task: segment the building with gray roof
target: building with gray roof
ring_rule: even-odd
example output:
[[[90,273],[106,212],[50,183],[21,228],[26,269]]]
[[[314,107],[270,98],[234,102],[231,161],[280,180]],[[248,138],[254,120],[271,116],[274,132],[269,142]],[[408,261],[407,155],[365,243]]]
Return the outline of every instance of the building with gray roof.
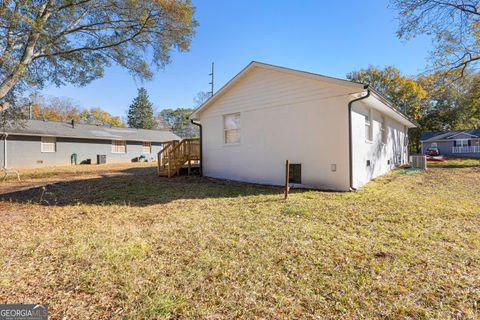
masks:
[[[73,122],[57,122],[37,120],[28,120],[16,126],[0,129],[0,167],[21,168],[68,165],[73,161],[77,163],[97,163],[97,156],[101,156],[98,160],[105,159],[107,163],[122,162],[130,162],[133,158],[142,157],[151,161],[156,160],[156,154],[162,149],[162,142],[182,139],[170,131],[112,127],[97,125],[78,124]]]
[[[422,146],[422,153],[426,153],[429,148],[436,148],[439,150],[441,155],[456,157],[480,158],[480,129],[473,129],[469,130],[458,130],[435,132],[426,132],[422,133],[420,139]]]

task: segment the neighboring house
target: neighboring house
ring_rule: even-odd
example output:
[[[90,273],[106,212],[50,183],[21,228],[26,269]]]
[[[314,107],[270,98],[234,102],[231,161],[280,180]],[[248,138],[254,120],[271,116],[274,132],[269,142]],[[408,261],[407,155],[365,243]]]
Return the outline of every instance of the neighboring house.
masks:
[[[423,132],[420,139],[422,147],[422,153],[426,153],[428,148],[435,147],[439,149],[441,155],[456,157],[463,157],[480,158],[480,129],[474,130],[461,130],[437,132]]]
[[[408,128],[414,128],[415,124],[383,97],[362,84],[256,62],[252,62],[191,115],[190,119],[202,125],[202,171],[205,176],[263,184],[284,185],[285,161],[290,160],[290,183],[299,187],[346,191],[360,187],[373,178],[386,173],[395,167],[407,162]]]
[[[97,162],[97,155],[106,155],[106,163],[121,162],[129,162],[134,158],[144,155],[147,159],[156,160],[156,154],[162,149],[162,142],[172,140],[180,140],[180,138],[171,132],[167,131],[111,127],[70,123],[35,120],[29,120],[11,129],[0,129],[0,167],[21,168],[63,165],[70,165],[72,154],[77,154],[77,163],[86,162],[89,158],[93,164]]]

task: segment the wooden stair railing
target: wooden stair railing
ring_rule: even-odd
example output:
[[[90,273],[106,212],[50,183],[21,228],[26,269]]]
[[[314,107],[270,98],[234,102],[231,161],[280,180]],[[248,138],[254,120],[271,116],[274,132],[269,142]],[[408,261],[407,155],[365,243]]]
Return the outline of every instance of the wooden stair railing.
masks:
[[[158,175],[161,176],[171,177],[176,174],[178,174],[180,169],[187,163],[191,166],[191,161],[200,161],[200,142],[198,138],[192,138],[190,139],[184,139],[180,141],[175,140],[164,143],[164,147],[158,154]]]

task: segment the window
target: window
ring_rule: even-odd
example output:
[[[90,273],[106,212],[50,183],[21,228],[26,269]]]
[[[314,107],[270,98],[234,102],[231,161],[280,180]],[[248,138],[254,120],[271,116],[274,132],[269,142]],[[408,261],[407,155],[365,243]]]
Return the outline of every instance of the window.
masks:
[[[369,110],[368,113],[368,115],[365,115],[365,140],[370,141],[372,141],[372,127],[371,114],[371,110]]]
[[[432,142],[434,143],[431,143],[430,147],[435,148],[439,147],[438,146],[436,142]]]
[[[471,140],[463,139],[459,139],[461,140],[454,140],[454,146],[459,147],[471,146]]]
[[[54,137],[42,137],[41,140],[41,152],[48,153],[52,152],[56,152],[56,138]]]
[[[142,153],[146,154],[150,154],[151,152],[151,142],[142,142]]]
[[[240,143],[240,135],[241,131],[240,124],[240,115],[241,114],[237,113],[236,114],[224,115],[224,143],[227,144],[235,144]]]
[[[126,153],[126,141],[122,140],[112,140],[112,153]]]
[[[289,164],[289,183],[299,184],[303,183],[301,181],[301,164]]]
[[[388,140],[388,130],[386,126],[385,119],[382,115],[381,130],[381,136],[382,142],[383,144],[387,144]]]

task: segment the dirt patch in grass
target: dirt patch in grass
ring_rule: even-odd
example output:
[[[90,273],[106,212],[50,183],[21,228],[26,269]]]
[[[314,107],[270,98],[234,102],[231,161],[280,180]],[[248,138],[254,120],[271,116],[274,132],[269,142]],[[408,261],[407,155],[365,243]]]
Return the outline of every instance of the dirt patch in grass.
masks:
[[[54,200],[47,204],[37,202],[38,189],[7,193],[9,200],[0,201],[0,303],[48,303],[52,319],[72,318],[79,319],[211,318],[218,319],[245,318],[304,318],[308,319],[369,318],[408,319],[479,318],[480,284],[480,196],[480,167],[461,168],[433,168],[425,172],[407,175],[395,173],[374,181],[356,193],[338,193],[314,191],[293,191],[286,203],[280,188],[266,187],[189,177],[170,179],[159,178],[146,171],[134,173],[127,168],[77,181],[63,181],[46,188]]]

